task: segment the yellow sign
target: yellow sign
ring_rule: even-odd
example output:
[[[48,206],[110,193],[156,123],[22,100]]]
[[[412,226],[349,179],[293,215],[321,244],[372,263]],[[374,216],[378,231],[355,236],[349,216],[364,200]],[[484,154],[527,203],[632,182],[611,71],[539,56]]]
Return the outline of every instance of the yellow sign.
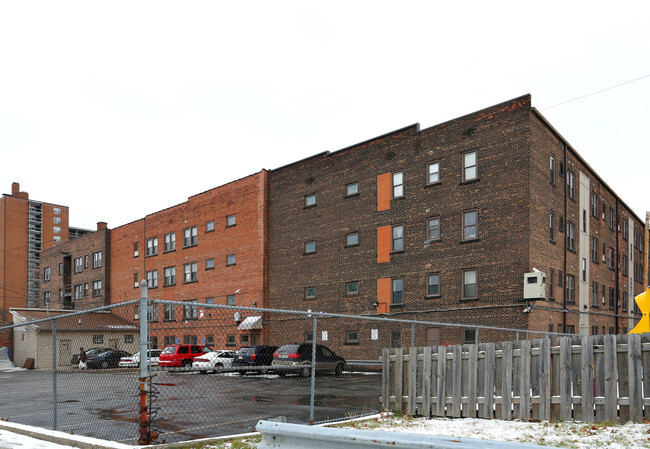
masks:
[[[635,333],[639,334],[647,332],[650,332],[650,319],[649,315],[650,309],[650,287],[645,292],[639,295],[635,296],[636,303],[642,314],[642,317],[638,324],[628,333],[630,334]]]

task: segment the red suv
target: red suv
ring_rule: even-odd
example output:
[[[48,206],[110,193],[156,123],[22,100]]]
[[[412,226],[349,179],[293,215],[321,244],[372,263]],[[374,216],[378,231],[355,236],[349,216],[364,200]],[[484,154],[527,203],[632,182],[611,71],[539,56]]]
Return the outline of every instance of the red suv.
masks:
[[[159,357],[158,365],[162,367],[191,367],[194,359],[196,357],[212,351],[210,347],[202,345],[174,344],[164,348]]]

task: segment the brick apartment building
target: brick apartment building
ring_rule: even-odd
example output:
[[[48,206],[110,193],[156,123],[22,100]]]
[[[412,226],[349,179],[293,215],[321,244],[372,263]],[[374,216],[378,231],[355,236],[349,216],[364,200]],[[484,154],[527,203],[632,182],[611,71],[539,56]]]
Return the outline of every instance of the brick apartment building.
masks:
[[[48,303],[54,309],[81,310],[90,309],[107,305],[110,294],[110,232],[105,222],[98,222],[96,231],[85,235],[79,238],[62,243],[41,252],[40,263],[42,268],[41,289],[39,299],[33,307],[45,308]]]
[[[368,315],[467,324],[467,328],[432,327],[416,331],[416,344],[451,344],[502,339],[505,334],[475,329],[473,325],[594,334],[628,331],[639,319],[632,297],[643,291],[643,223],[532,105],[527,95],[423,130],[415,124],[332,153],[323,153],[269,172],[269,307]],[[347,356],[364,358],[369,349],[410,344],[411,327],[384,327],[332,320],[321,325],[329,334],[328,345]],[[522,302],[524,273],[535,269],[548,273],[547,296],[525,314]],[[311,333],[311,322],[280,320],[267,325],[270,341],[305,340]]]
[[[111,230],[110,249],[110,304],[140,298],[139,284],[143,280],[147,281],[149,298],[177,301],[179,306],[165,306],[153,312],[151,318],[152,347],[161,347],[173,343],[203,343],[218,347],[233,347],[249,343],[259,343],[262,338],[261,319],[245,329],[234,318],[234,313],[224,314],[202,309],[201,304],[227,304],[250,307],[265,307],[266,261],[267,171],[263,171],[193,196],[183,203],[149,215],[144,218]],[[133,308],[128,318],[133,319],[139,314],[137,308]],[[242,320],[257,315],[242,313]]]
[[[41,272],[40,252],[57,244],[82,235],[88,231],[68,227],[68,207],[56,204],[30,200],[27,192],[21,192],[19,183],[13,183],[11,194],[3,194],[0,204],[0,323],[7,323],[11,321],[10,308],[17,307],[34,307],[44,299],[39,296],[40,280],[43,276]]]

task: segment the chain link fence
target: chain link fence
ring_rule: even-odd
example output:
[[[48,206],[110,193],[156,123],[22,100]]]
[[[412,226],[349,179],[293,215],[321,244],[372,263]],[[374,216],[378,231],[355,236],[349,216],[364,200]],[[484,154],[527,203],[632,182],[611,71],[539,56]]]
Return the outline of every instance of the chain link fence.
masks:
[[[143,288],[143,299],[86,311],[42,311],[16,310],[14,322],[14,361],[17,366],[31,365],[36,369],[2,372],[3,402],[0,406],[0,419],[132,444],[174,442],[251,432],[259,420],[280,418],[292,423],[321,423],[374,414],[381,411],[382,378],[380,358],[383,348],[440,345],[449,337],[478,340],[478,334],[493,341],[536,337],[523,330],[419,320],[408,316],[403,319],[342,315],[305,311],[293,311],[147,299]],[[86,352],[85,369],[79,369],[80,347]]]

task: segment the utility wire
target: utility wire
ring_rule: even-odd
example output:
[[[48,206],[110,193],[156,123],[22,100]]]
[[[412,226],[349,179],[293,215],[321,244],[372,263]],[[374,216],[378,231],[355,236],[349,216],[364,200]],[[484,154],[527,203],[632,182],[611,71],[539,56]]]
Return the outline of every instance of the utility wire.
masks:
[[[650,73],[635,79],[624,82],[620,84],[608,87],[573,99],[569,100],[547,107],[540,109],[543,110],[547,110],[559,106],[595,95],[627,84],[649,77],[650,77]]]

